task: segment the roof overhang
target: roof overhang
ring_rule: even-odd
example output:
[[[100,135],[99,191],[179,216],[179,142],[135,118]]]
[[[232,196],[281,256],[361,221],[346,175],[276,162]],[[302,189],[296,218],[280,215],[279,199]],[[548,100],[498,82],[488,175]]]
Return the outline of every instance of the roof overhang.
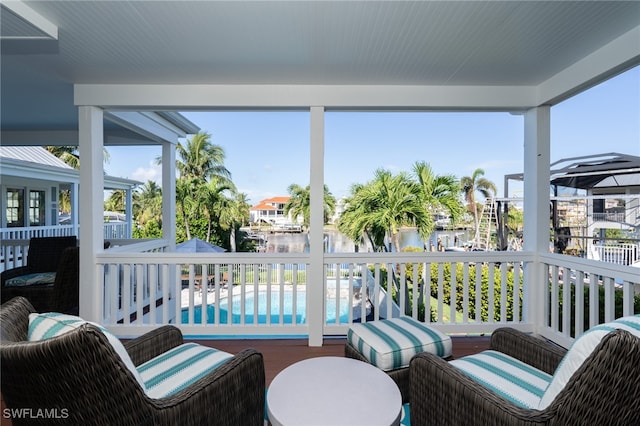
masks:
[[[104,146],[125,145],[143,145],[167,143],[176,144],[179,139],[200,131],[199,127],[177,112],[164,111],[160,112],[140,111],[105,111]],[[3,145],[38,146],[78,146],[79,134],[78,129],[24,130],[6,130],[2,129],[0,133],[0,139]]]
[[[80,170],[58,167],[10,158],[0,158],[0,169],[2,177],[15,177],[23,179],[34,179],[55,182],[65,184],[80,184]],[[104,188],[109,190],[122,189],[132,189],[143,184],[143,182],[122,178],[104,175]]]

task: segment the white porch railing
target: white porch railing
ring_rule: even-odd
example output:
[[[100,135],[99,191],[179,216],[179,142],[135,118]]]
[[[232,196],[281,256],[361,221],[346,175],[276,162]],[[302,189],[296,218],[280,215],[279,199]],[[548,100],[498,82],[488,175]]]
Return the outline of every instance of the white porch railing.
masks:
[[[56,225],[52,226],[39,226],[7,228],[0,228],[0,272],[13,268],[26,265],[29,242],[31,238],[37,237],[78,236],[79,227],[76,228],[72,225]],[[130,228],[128,223],[104,223],[104,239],[112,242],[112,246],[115,240],[139,242],[141,240],[130,240]]]
[[[104,240],[119,239],[124,239],[131,238],[131,228],[129,223],[123,222],[115,222],[111,223],[106,221],[104,224]]]
[[[538,332],[561,345],[567,346],[587,329],[601,323],[611,321],[618,317],[640,313],[640,268],[582,259],[554,254],[546,254],[541,256],[539,265],[542,276],[548,277],[548,288],[544,289],[544,311]]]
[[[0,228],[0,238],[2,241],[15,240],[27,240],[34,237],[72,236],[76,234],[72,225],[54,225],[52,226],[40,226],[22,227]]]
[[[640,260],[640,243],[622,243],[615,245],[592,245],[591,247],[592,253],[587,253],[587,258],[623,265],[630,265]]]
[[[135,336],[165,324],[176,324],[188,336],[308,335],[309,324],[322,322],[324,335],[343,335],[351,323],[399,315],[403,311],[448,333],[489,333],[498,327],[507,326],[539,333],[564,346],[591,326],[625,315],[640,312],[640,268],[549,253],[538,256],[527,252],[340,253],[324,254],[323,300],[307,300],[307,267],[310,261],[309,254],[234,253],[210,254],[167,253],[168,242],[164,240],[112,240],[112,248],[97,255],[96,271],[102,307],[99,317],[105,325],[121,336]],[[26,253],[28,240],[2,240],[2,252]],[[323,318],[309,318],[306,313],[316,311],[308,307],[318,303],[322,304]],[[391,294],[386,290],[388,282],[393,282]],[[20,266],[9,261],[9,267]]]
[[[510,326],[526,331],[538,332],[567,347],[585,328],[581,325],[586,317],[592,325],[634,312],[634,299],[640,287],[640,271],[635,268],[553,254],[545,255],[536,263],[534,254],[523,252],[370,253],[325,254],[323,300],[306,299],[308,254],[227,253],[223,254],[143,253],[119,253],[109,250],[97,256],[96,275],[104,278],[99,284],[104,298],[100,315],[104,324],[120,336],[135,336],[163,324],[176,324],[188,336],[306,335],[312,322],[322,321],[325,336],[345,334],[350,323],[398,315],[405,307],[407,314],[449,333],[488,333],[499,327]],[[311,318],[306,315],[311,304],[322,304],[323,318]],[[572,289],[582,295],[585,287],[591,290],[584,304],[573,303]],[[386,283],[395,280],[395,301],[388,295]],[[563,277],[570,277],[571,286],[563,286]]]

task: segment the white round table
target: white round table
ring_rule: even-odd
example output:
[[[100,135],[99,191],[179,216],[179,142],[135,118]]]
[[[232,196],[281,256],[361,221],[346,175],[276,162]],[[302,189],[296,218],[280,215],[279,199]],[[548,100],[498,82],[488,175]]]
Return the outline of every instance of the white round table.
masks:
[[[273,379],[267,393],[268,419],[274,425],[296,426],[313,425],[331,426],[336,425],[355,426],[400,425],[402,404],[400,391],[395,383],[386,373],[370,364],[349,358],[337,357],[317,357],[298,362],[286,368]]]

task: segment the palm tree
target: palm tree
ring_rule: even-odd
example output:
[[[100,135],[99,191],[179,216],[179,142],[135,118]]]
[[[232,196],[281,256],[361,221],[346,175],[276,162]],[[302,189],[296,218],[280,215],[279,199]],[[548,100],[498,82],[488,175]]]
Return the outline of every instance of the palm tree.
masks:
[[[250,220],[250,211],[251,205],[249,201],[248,195],[245,193],[237,193],[235,199],[238,204],[238,208],[239,216],[241,219],[240,224],[241,226],[248,225]]]
[[[310,223],[310,184],[304,188],[296,184],[291,184],[288,188],[290,198],[285,205],[284,212],[287,215],[291,214],[294,219],[300,216],[303,216],[303,226],[308,228]],[[329,190],[328,186],[325,184],[323,188],[324,189],[323,202],[323,223],[327,224],[335,211],[336,200]]]
[[[485,172],[480,168],[476,168],[471,176],[464,176],[460,180],[467,204],[469,212],[473,215],[475,226],[475,235],[478,235],[479,225],[479,215],[482,205],[476,202],[475,193],[478,192],[486,199],[496,195],[497,191],[495,184],[491,181],[483,177]]]
[[[215,177],[229,179],[232,175],[224,165],[225,153],[223,148],[219,145],[213,144],[210,139],[211,137],[207,132],[199,132],[190,139],[187,140],[185,144],[178,143],[177,150],[178,159],[176,161],[176,167],[179,172],[181,178],[197,178],[205,181]]]
[[[386,170],[377,169],[373,180],[366,184],[352,187],[352,195],[348,200],[348,206],[338,222],[338,229],[355,241],[360,241],[362,235],[367,237],[377,251],[381,246],[385,250],[392,250],[384,245],[385,239],[390,240],[392,245],[396,252],[400,252],[399,232],[402,227],[409,226],[416,227],[423,240],[428,238],[434,227],[433,215],[430,208],[425,205],[424,186],[419,185],[410,175],[405,172],[395,175]],[[409,289],[406,285],[404,289],[405,311],[409,310],[410,300]],[[398,263],[392,283],[395,288],[400,289],[396,278],[399,274],[400,265]],[[391,286],[387,289],[391,293]]]
[[[358,244],[367,239],[376,252],[379,247],[384,247],[384,240],[386,232],[384,228],[380,229],[369,223],[369,219],[365,217],[364,213],[369,211],[369,204],[374,204],[375,197],[370,184],[353,184],[350,189],[351,195],[344,200],[345,209],[342,214],[338,219],[337,223],[337,227],[340,232]]]
[[[402,173],[395,175],[386,170],[377,169],[373,180],[366,184],[352,187],[352,194],[347,201],[347,206],[338,223],[338,230],[358,242],[363,236],[369,239],[374,245],[374,249],[389,250],[383,243],[385,237],[390,241],[396,251],[400,252],[399,239],[399,230],[405,226],[415,226],[420,234],[428,236],[433,229],[433,218],[431,213],[425,209],[421,195],[421,189],[411,178],[408,174]]]
[[[221,146],[212,143],[210,134],[203,132],[199,132],[186,141],[185,144],[179,143],[176,148],[177,152],[176,167],[179,173],[179,177],[176,183],[176,199],[178,210],[182,215],[187,239],[191,239],[191,221],[198,213],[198,207],[209,202],[210,193],[201,187],[208,182],[215,180],[218,185],[233,185],[230,172],[224,165],[225,152]],[[156,157],[156,163],[161,165],[162,157]]]
[[[71,167],[77,170],[80,168],[80,160],[77,149],[77,146],[46,146],[45,149],[49,152],[57,157]],[[69,213],[71,209],[71,195],[70,190],[60,190],[59,197],[59,210]],[[107,150],[103,148],[104,162],[108,164],[110,156]]]
[[[185,228],[186,240],[191,239],[190,224],[190,218],[197,205],[197,201],[193,196],[196,187],[194,179],[187,179],[185,178],[176,180],[176,201],[177,213],[182,215]]]
[[[211,238],[211,234],[213,227],[217,222],[223,229],[227,229],[231,221],[227,216],[226,210],[231,208],[229,194],[234,195],[236,190],[235,186],[224,179],[219,179],[214,177],[207,183],[198,187],[197,201],[205,209],[197,209],[200,211],[205,210],[207,219],[207,234],[205,240],[210,243]],[[222,217],[224,214],[224,224]]]
[[[77,152],[77,146],[46,146],[45,149],[66,163],[66,164],[75,169],[79,169],[80,163],[79,156]]]
[[[230,251],[234,252],[237,250],[236,237],[236,229],[244,223],[248,222],[250,216],[249,207],[246,194],[241,193],[239,194],[235,194],[235,198],[227,198],[223,200],[219,206],[220,215],[219,222],[223,230],[229,230],[230,234],[229,238],[230,242]]]
[[[106,211],[121,212],[125,212],[125,194],[124,190],[114,190],[110,195],[107,200],[105,200],[104,204],[104,208]]]
[[[133,214],[139,224],[143,225],[150,220],[156,220],[160,225],[162,222],[162,192],[161,188],[156,182],[149,180],[141,187],[139,191],[134,192],[133,197]]]
[[[75,169],[80,169],[80,158],[78,153],[77,146],[46,146],[45,149],[66,163],[66,164]],[[109,153],[104,147],[103,149],[104,162],[108,164],[110,157]]]
[[[460,184],[454,175],[435,175],[430,165],[424,162],[416,162],[413,167],[413,172],[419,188],[420,196],[424,208],[431,213],[431,219],[435,213],[437,213],[443,210],[447,212],[454,224],[461,218],[463,207],[459,195],[461,188]],[[421,236],[425,241],[433,231],[433,226],[425,230],[426,234]]]

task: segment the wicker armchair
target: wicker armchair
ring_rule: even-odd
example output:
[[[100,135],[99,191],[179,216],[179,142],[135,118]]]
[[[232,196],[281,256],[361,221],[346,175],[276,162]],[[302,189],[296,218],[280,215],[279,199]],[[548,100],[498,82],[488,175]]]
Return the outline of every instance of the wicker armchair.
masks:
[[[640,406],[640,339],[625,330],[616,330],[605,337],[573,376],[551,404],[544,410],[526,409],[516,405],[484,387],[442,359],[427,353],[416,355],[410,363],[411,425],[522,425],[547,424],[570,425],[598,424],[637,425]],[[501,328],[492,334],[491,349],[507,354],[552,375],[565,354],[566,350],[510,328]]]
[[[38,312],[52,311],[56,309],[54,302],[54,290],[52,286],[40,284],[27,286],[17,287],[6,286],[6,282],[12,278],[30,274],[46,272],[56,272],[56,283],[58,279],[58,272],[60,267],[64,272],[65,280],[73,279],[74,269],[78,267],[78,262],[71,259],[66,254],[65,265],[61,265],[65,253],[65,249],[78,246],[76,236],[64,236],[62,237],[35,237],[30,239],[26,266],[5,270],[0,275],[0,301],[3,303],[17,296],[22,296],[27,298]],[[78,303],[76,299],[75,306]]]
[[[250,349],[242,351],[208,374],[184,389],[167,398],[153,399],[148,397],[99,329],[90,324],[86,324],[69,333],[43,341],[27,342],[28,316],[34,309],[25,298],[16,298],[0,306],[0,350],[1,388],[4,401],[9,409],[28,408],[33,413],[42,408],[58,414],[58,418],[12,419],[13,424],[74,424],[111,425],[115,424],[148,425],[262,425],[264,421],[265,375],[262,354]],[[164,326],[124,344],[134,364],[138,365],[181,344],[183,339],[180,330],[171,326]]]
[[[47,284],[38,284],[20,287],[2,287],[2,296],[3,302],[19,296],[26,297],[37,312],[57,312],[74,314],[78,314],[79,298],[79,248],[74,246],[63,250],[56,272],[55,279],[53,285]]]

